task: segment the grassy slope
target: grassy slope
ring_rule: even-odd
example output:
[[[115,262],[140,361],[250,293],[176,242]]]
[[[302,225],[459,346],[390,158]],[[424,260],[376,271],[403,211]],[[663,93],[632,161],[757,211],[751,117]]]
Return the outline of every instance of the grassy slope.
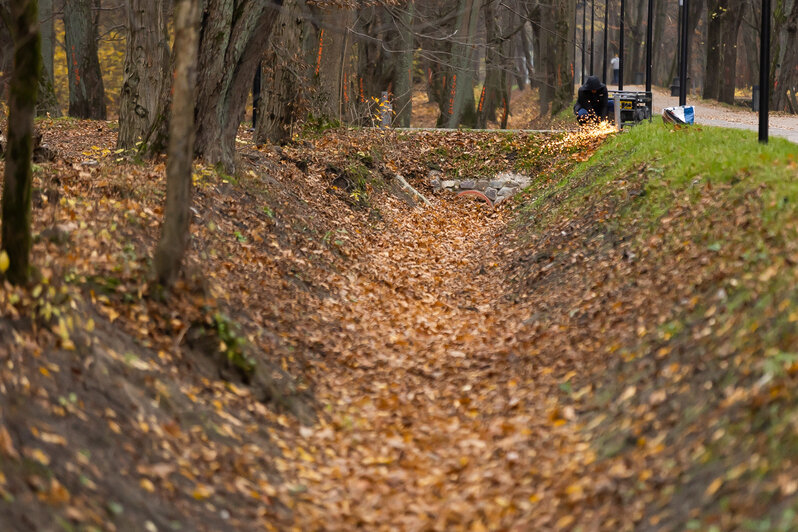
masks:
[[[757,143],[755,133],[704,127],[674,129],[655,122],[611,138],[592,158],[561,179],[540,181],[523,210],[521,234],[527,243],[512,274],[518,280],[520,297],[537,301],[546,312],[544,319],[560,325],[581,354],[581,370],[563,377],[563,401],[577,408],[599,458],[585,473],[585,507],[599,508],[620,500],[637,529],[786,530],[797,527],[798,405],[795,389],[798,366],[798,243],[795,232],[798,225],[798,146],[775,138],[767,147]]]

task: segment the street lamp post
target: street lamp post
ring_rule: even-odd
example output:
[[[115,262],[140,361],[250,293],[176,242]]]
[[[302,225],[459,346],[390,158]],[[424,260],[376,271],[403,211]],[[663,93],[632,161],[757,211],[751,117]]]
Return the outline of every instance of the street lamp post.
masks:
[[[652,88],[652,62],[653,16],[653,0],[648,0],[647,26],[646,41],[646,90],[647,92],[651,92]]]
[[[620,5],[620,17],[619,24],[620,28],[619,43],[619,71],[618,90],[621,91],[623,90],[624,62],[624,0],[621,0]]]
[[[595,9],[595,0],[591,0],[591,23],[590,46],[590,75],[594,75],[594,31]]]
[[[682,11],[680,59],[679,78],[680,76],[679,97],[679,106],[686,106],[687,80],[687,69],[688,53],[689,33],[688,29],[689,7],[689,0],[679,0],[682,5]]]
[[[769,88],[770,39],[771,8],[771,4],[770,0],[762,0],[762,12],[760,40],[760,76],[759,83],[760,87],[759,96],[759,142],[766,144],[768,142]]]
[[[602,82],[606,85],[607,68],[608,40],[608,22],[609,0],[605,0],[604,22],[603,39],[603,63],[602,78]]]

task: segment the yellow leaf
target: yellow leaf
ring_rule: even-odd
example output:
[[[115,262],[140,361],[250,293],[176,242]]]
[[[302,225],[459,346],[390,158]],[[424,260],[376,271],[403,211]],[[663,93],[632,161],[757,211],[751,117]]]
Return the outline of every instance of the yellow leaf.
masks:
[[[1,252],[0,250],[0,273],[4,273],[8,270],[10,263],[8,255],[6,251],[2,250]]]
[[[149,479],[143,478],[140,481],[140,486],[146,491],[152,494],[155,490],[155,486]]]
[[[192,494],[193,497],[198,500],[202,500],[206,499],[212,495],[213,495],[214,491],[212,487],[202,484],[198,484]]]
[[[707,496],[711,496],[715,494],[721,486],[722,484],[722,479],[719,477],[714,480],[707,488],[705,492],[706,497]]]

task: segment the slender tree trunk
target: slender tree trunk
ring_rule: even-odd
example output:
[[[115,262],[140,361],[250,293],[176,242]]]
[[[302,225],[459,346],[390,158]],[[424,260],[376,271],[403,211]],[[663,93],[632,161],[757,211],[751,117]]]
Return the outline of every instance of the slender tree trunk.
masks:
[[[717,97],[722,103],[733,104],[735,91],[737,58],[737,44],[744,5],[742,0],[728,0],[728,12],[724,18],[721,33],[721,59],[722,81],[719,83]],[[711,67],[708,61],[706,71]]]
[[[726,0],[707,0],[707,16],[706,65],[705,77],[702,95],[704,99],[717,99],[718,97],[721,80],[721,30],[724,18],[727,16],[727,11]]]
[[[793,43],[785,48],[773,93],[772,104],[772,110],[783,110],[798,114],[798,104],[795,100],[795,91],[798,86],[798,0],[794,0],[792,7],[784,22],[783,29],[785,43]]]
[[[38,85],[37,116],[61,117],[61,110],[54,91],[53,63],[54,47],[53,0],[39,0],[39,23],[41,39],[42,62]]]
[[[541,34],[541,52],[543,73],[540,94],[540,102],[541,114],[549,112],[554,116],[572,103],[574,90],[570,68],[572,47],[568,37],[571,33],[570,25],[574,17],[575,2],[570,2],[566,0],[553,0],[549,5],[541,6],[542,29]]]
[[[38,0],[38,16],[41,39],[42,61],[45,70],[50,79],[54,79],[54,58],[55,44],[54,19],[53,0]]]
[[[282,0],[206,0],[205,10],[202,15],[198,63],[198,70],[203,73],[198,79],[198,89],[196,111],[196,134],[195,153],[211,164],[220,164],[229,172],[234,171],[235,140],[238,128],[244,117],[247,99],[258,64],[282,5]]]
[[[472,127],[476,127],[476,114],[473,85],[473,45],[476,39],[477,23],[482,0],[460,0],[460,9],[456,24],[458,39],[452,47],[453,74],[449,85],[450,101],[446,123],[447,128],[456,128],[461,125]]]
[[[415,0],[410,0],[404,7],[404,11],[401,17],[401,24],[397,31],[398,35],[397,44],[399,50],[395,72],[394,95],[394,109],[396,113],[395,124],[400,127],[409,127],[412,113],[413,71],[413,65],[415,46],[414,36],[412,30],[412,26],[415,9]]]
[[[146,136],[157,117],[161,92],[170,72],[170,61],[167,29],[163,9],[163,0],[129,0],[127,6],[128,31],[124,72],[119,114],[119,133],[117,143],[118,148],[131,149]]]
[[[10,0],[11,31],[14,41],[14,64],[10,82],[9,101],[9,112],[2,201],[2,248],[9,256],[9,268],[5,274],[9,281],[16,284],[26,283],[29,273],[29,259],[31,244],[31,220],[33,123],[36,106],[38,76],[41,69],[40,37],[38,32],[36,0]]]
[[[167,193],[161,237],[156,251],[154,263],[156,278],[164,287],[171,287],[178,276],[190,237],[190,209],[192,198],[192,169],[194,146],[194,95],[197,77],[198,30],[200,8],[198,0],[178,0],[175,10],[175,70],[173,86],[174,95],[169,126],[169,139],[167,169]]]
[[[664,41],[664,33],[666,21],[666,14],[667,0],[655,0],[655,13],[653,33],[653,69],[654,83],[662,86],[669,85],[671,80],[666,79],[667,75],[663,67],[666,66],[664,60],[666,47]]]
[[[69,90],[69,115],[77,118],[106,119],[106,107],[103,82],[101,74],[97,50],[97,27],[92,12],[92,0],[65,0],[64,11],[65,39],[67,55]]]
[[[261,96],[259,103],[259,116],[255,136],[258,144],[269,143],[279,145],[287,143],[291,137],[291,128],[294,121],[297,103],[301,95],[302,82],[305,74],[304,54],[302,50],[302,33],[304,25],[298,0],[286,0],[272,33],[262,64],[262,73]]]
[[[318,36],[318,47],[316,61],[314,67],[314,74],[319,97],[316,103],[316,112],[325,117],[338,120],[343,120],[344,99],[343,84],[347,55],[352,43],[349,32],[350,27],[355,23],[355,10],[331,7],[321,11],[321,25]]]

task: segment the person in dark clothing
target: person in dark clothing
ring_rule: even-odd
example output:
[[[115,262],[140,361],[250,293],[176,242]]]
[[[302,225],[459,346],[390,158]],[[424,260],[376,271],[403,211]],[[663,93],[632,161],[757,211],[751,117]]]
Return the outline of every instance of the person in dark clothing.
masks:
[[[599,122],[608,118],[608,113],[613,106],[608,103],[608,92],[606,86],[599,80],[597,76],[589,76],[585,82],[578,90],[578,98],[574,108],[577,119],[580,124],[586,124],[592,122]]]

